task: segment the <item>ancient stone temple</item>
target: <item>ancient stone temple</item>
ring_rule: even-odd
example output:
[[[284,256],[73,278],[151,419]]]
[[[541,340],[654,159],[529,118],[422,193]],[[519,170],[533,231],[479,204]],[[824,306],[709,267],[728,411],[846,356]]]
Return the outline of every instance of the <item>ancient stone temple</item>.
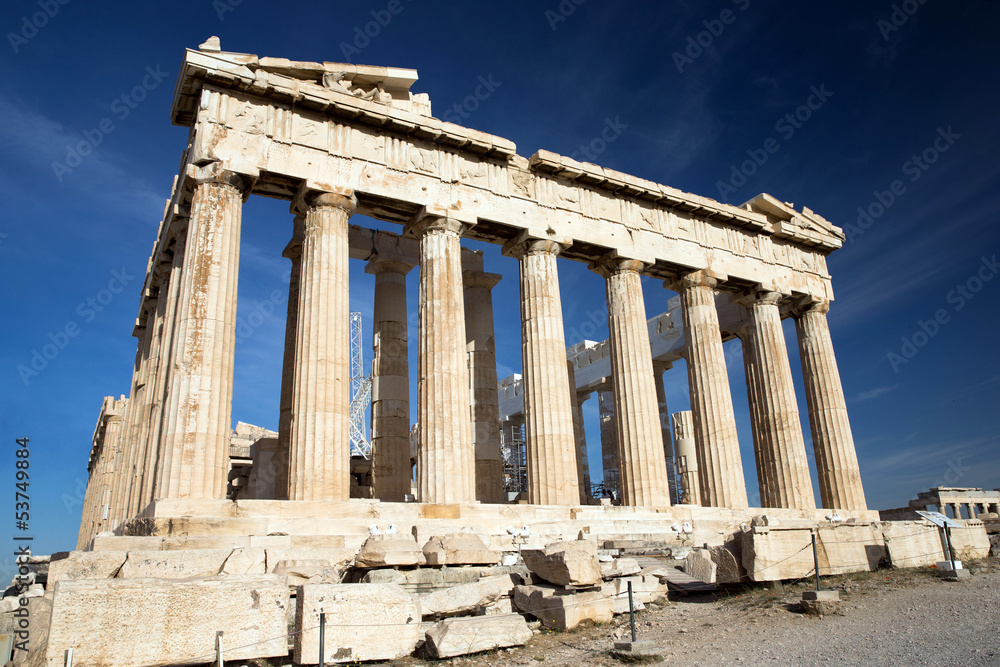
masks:
[[[610,579],[632,570],[620,562],[602,573],[596,550],[652,545],[681,564],[693,547],[722,582],[806,577],[814,568],[810,538],[817,535],[823,574],[872,569],[884,559],[941,558],[934,526],[893,528],[867,507],[827,317],[833,294],[825,257],[842,245],[843,233],[820,215],[762,194],[737,207],[545,151],[523,158],[509,140],[438,120],[426,95],[411,93],[415,70],[299,61],[223,52],[214,38],[185,54],[171,112],[172,121],[191,129],[148,265],[133,335],[138,342],[130,394],[104,400],[93,440],[77,551],[52,561],[48,578],[55,591],[46,657],[54,665],[75,647],[80,664],[122,665],[190,661],[230,643],[229,659],[288,655],[287,628],[294,627],[296,664],[318,664],[316,630],[323,607],[344,651],[326,660],[391,659],[414,650],[423,619],[453,614],[428,594],[415,601],[400,586],[448,579],[379,568],[471,566],[549,569],[566,554],[590,564],[586,581],[547,579],[566,590],[506,584],[488,594],[489,603],[529,614],[545,619],[556,603],[607,621],[625,593]],[[288,245],[272,249],[291,264],[276,432],[232,422],[241,209],[251,195],[288,200]],[[349,263],[356,260],[374,277],[374,358],[371,391],[371,456],[361,469],[350,455]],[[500,279],[462,239],[491,242],[519,263],[522,369],[520,376],[497,380],[491,291]],[[609,338],[602,342],[565,340],[558,260],[582,262],[605,279]],[[737,337],[743,346],[761,508],[749,507],[723,345]],[[397,643],[360,638],[349,616],[369,603],[385,613]],[[596,393],[601,407],[603,462],[587,461],[581,404]],[[674,363],[685,360],[692,410],[670,416],[663,386]],[[800,410],[781,324],[795,319],[807,403]],[[511,463],[502,456],[502,438],[524,443],[518,503],[503,492]],[[665,313],[648,322],[640,280],[645,275],[663,282]],[[417,340],[408,339],[406,277],[419,272]],[[159,618],[164,607],[190,622],[131,631],[130,616]],[[808,414],[820,496],[814,498],[801,421]],[[651,595],[665,592],[670,572],[644,572],[635,579]],[[399,225],[397,234],[355,224],[357,214]],[[602,475],[617,503],[592,497],[590,484]],[[410,346],[417,349],[418,368],[407,365]],[[552,623],[569,628],[566,609]]]

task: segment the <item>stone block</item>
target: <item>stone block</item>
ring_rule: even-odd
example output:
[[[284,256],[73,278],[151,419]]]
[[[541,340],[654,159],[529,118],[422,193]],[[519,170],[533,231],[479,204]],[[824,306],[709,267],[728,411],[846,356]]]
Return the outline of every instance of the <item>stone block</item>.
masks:
[[[321,583],[332,584],[341,583],[346,566],[342,565],[331,565],[327,560],[288,560],[277,563],[273,573],[285,576],[286,584],[291,587],[312,583],[316,584]]]
[[[235,548],[222,566],[221,574],[249,575],[266,574],[266,569],[265,565],[266,557],[265,550],[261,548],[251,548]]]
[[[389,535],[370,536],[363,544],[355,560],[355,567],[364,568],[379,568],[400,566],[407,567],[424,565],[427,561],[413,537],[406,535]]]
[[[105,579],[114,578],[127,559],[127,552],[121,551],[111,551],[91,552],[75,551],[69,553],[67,558],[50,561],[47,584],[49,590],[53,590],[56,582],[63,580],[94,579]]]
[[[810,615],[821,616],[830,615],[836,613],[840,608],[840,597],[838,591],[805,591],[802,595],[800,605],[805,613]]]
[[[606,580],[609,579],[637,574],[642,570],[637,561],[632,558],[623,557],[623,558],[614,558],[611,562],[601,563],[601,570],[602,578]]]
[[[356,661],[391,660],[409,655],[414,649],[420,637],[421,615],[420,604],[398,585],[390,584],[307,584],[297,588],[296,629],[294,648],[294,660],[296,664],[319,664],[320,610],[324,611],[326,616],[324,661],[329,664]]]
[[[73,647],[75,664],[111,667],[155,664],[207,662],[215,653],[217,631],[222,631],[224,652],[229,660],[243,660],[287,655],[287,616],[290,591],[280,578],[268,575],[232,576],[179,581],[150,579],[124,580],[65,580],[56,585],[46,657],[49,667],[63,666],[65,649]]]
[[[983,522],[979,520],[966,520],[963,527],[950,529],[951,543],[955,559],[960,560],[974,560],[984,558],[988,556],[991,548],[990,541]]]
[[[498,615],[515,613],[512,598],[508,597],[503,597],[495,602],[487,605],[477,611],[477,615]]]
[[[599,584],[602,580],[601,568],[597,555],[597,548],[594,542],[587,540],[551,542],[542,549],[523,549],[521,554],[527,568],[532,572],[548,582],[562,586],[586,586]]]
[[[27,599],[27,610],[30,626],[26,631],[19,627],[19,618],[14,615],[13,611],[0,614],[0,633],[12,636],[14,643],[28,640],[28,653],[17,649],[13,655],[12,664],[17,666],[32,667],[45,665],[45,650],[47,645],[52,609],[52,593],[43,596]],[[14,601],[14,611],[18,608],[19,604],[16,598],[6,598]]]
[[[715,583],[737,583],[746,580],[747,576],[739,559],[732,549],[727,546],[720,546],[718,547],[711,547],[708,551],[712,561],[716,567],[716,578]]]
[[[452,533],[447,535],[431,537],[423,547],[422,551],[428,565],[496,565],[500,560],[501,554],[495,551],[491,551],[478,536],[470,533]]]
[[[926,567],[945,559],[945,555],[939,528],[922,521],[906,521],[902,522],[883,522],[880,527],[892,566],[901,568],[916,567]]]
[[[482,580],[477,582],[441,589],[428,594],[419,596],[418,600],[424,617],[434,616],[439,617],[473,614],[487,605],[497,601],[503,596],[504,592],[498,584],[489,580]]]
[[[219,574],[224,564],[232,553],[232,549],[214,549],[210,550],[164,551],[129,551],[126,559],[116,577],[122,579],[153,578],[158,579],[173,579],[214,576]]]
[[[613,590],[616,595],[627,595],[629,582],[632,584],[633,596],[635,601],[647,603],[667,594],[669,589],[666,583],[660,583],[661,578],[654,574],[641,574],[636,576],[617,578],[605,583],[604,586],[611,587],[607,590]]]
[[[447,619],[436,624],[426,632],[426,647],[432,657],[440,659],[514,646],[524,645],[533,635],[524,618],[518,614],[506,614],[465,618]]]
[[[752,581],[773,581],[804,577],[813,572],[814,564],[811,548],[811,539],[812,531],[808,529],[781,530],[755,526],[750,531],[743,534],[742,555],[743,565]]]
[[[710,584],[716,583],[717,567],[709,550],[703,549],[696,549],[689,554],[685,560],[684,568],[684,572],[693,578],[699,581]]]
[[[611,599],[613,608],[613,613],[617,615],[629,612],[629,604],[627,584],[625,590],[619,591],[619,587],[613,582],[605,582],[602,586],[601,590],[602,594]],[[646,607],[633,590],[633,609],[637,611]]]
[[[310,548],[288,547],[267,547],[265,551],[265,562],[268,573],[274,572],[281,563],[296,562],[296,563],[307,562],[316,564],[323,563],[327,567],[344,570],[354,561],[355,550],[344,548]]]
[[[601,590],[578,593],[567,593],[552,587],[530,586],[517,586],[514,591],[514,606],[522,612],[530,614],[540,620],[545,627],[563,630],[571,629],[588,620],[597,623],[605,623],[612,620],[614,605],[613,600],[604,595]]]

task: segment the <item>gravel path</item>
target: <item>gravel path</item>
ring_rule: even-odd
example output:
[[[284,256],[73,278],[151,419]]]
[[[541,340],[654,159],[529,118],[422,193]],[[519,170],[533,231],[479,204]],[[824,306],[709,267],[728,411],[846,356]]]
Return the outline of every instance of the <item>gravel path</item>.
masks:
[[[975,577],[959,582],[942,582],[931,571],[897,570],[824,579],[824,588],[841,588],[842,614],[817,618],[800,613],[797,603],[803,590],[811,589],[810,583],[748,589],[739,593],[691,597],[637,615],[639,639],[648,640],[663,648],[665,660],[654,664],[717,666],[738,664],[815,665],[1000,665],[1000,559],[993,558],[972,566]],[[614,624],[563,633],[541,633],[522,648],[451,661],[456,664],[479,667],[524,664],[556,666],[622,665],[607,653],[614,638],[628,636],[628,616],[616,617]]]

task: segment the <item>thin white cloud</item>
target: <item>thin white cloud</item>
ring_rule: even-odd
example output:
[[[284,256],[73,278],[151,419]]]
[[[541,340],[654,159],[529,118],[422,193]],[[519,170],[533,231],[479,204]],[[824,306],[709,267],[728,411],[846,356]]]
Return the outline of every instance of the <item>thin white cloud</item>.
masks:
[[[870,390],[860,392],[856,397],[853,398],[848,402],[853,403],[858,403],[874,399],[882,396],[897,389],[900,385],[896,384],[897,385],[877,387]]]

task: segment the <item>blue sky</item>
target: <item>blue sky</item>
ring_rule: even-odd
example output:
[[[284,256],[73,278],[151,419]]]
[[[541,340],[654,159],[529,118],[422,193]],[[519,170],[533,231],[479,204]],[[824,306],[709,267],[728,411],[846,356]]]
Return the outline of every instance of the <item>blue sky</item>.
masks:
[[[0,460],[0,480],[13,485],[14,438],[31,437],[32,527],[39,553],[74,547],[91,437],[102,396],[127,393],[137,341],[130,336],[147,259],[187,134],[168,117],[183,50],[219,34],[223,49],[308,61],[340,61],[416,68],[421,77],[412,90],[428,93],[439,118],[474,92],[482,77],[494,83],[492,93],[462,120],[464,125],[512,139],[526,158],[541,148],[572,156],[590,145],[592,162],[737,205],[761,192],[811,208],[848,231],[850,241],[828,259],[836,296],[830,318],[870,507],[897,507],[934,484],[1000,487],[1000,365],[996,351],[1000,190],[998,182],[998,3],[768,3],[755,0],[657,3],[558,2],[444,3],[415,0],[275,4],[246,0],[159,3],[10,0],[0,10],[0,270],[4,323],[0,348],[0,436],[7,453]],[[287,202],[253,197],[244,208],[239,314],[246,319],[287,288],[288,262],[279,256],[292,231]],[[238,345],[233,418],[276,428],[284,302]],[[487,269],[505,275],[495,292],[498,363],[500,377],[521,368],[516,264],[492,246],[485,248]],[[578,263],[559,261],[567,333],[595,321],[594,339],[605,338],[603,280]],[[727,343],[731,384],[751,502],[757,494],[739,342]],[[359,262],[352,266],[352,308],[363,312],[369,336],[373,283]],[[665,376],[671,411],[688,408],[686,373],[682,363]],[[648,317],[663,311],[673,293],[651,279],[643,283]],[[799,386],[807,449],[811,449],[793,327],[786,322],[792,369]],[[587,402],[588,442],[597,449],[596,399]],[[50,355],[36,375],[23,372],[47,344]],[[416,271],[410,275],[410,309],[415,309]],[[85,140],[93,149],[75,157],[70,149]],[[613,124],[612,142],[591,143]]]

